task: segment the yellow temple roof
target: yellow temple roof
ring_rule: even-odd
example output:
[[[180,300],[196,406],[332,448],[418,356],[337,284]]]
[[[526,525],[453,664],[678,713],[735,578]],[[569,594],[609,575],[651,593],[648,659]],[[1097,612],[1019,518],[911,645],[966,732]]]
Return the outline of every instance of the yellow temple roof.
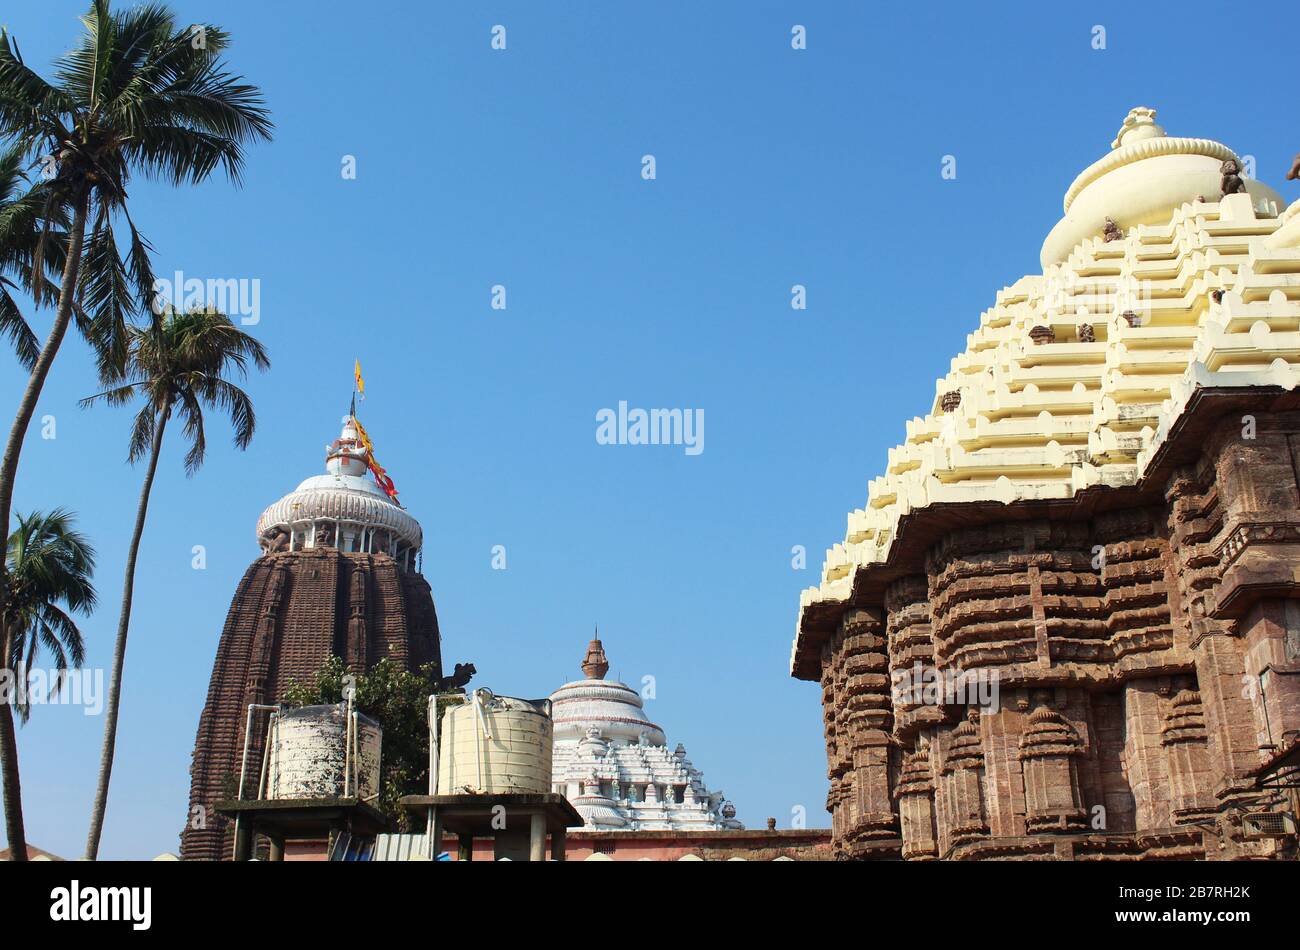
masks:
[[[1107,156],[1085,169],[1065,193],[1065,213],[1042,246],[1043,274],[1028,275],[1000,291],[937,386],[930,413],[906,422],[906,440],[889,450],[885,472],[870,481],[866,506],[849,514],[845,540],[827,552],[819,585],[803,590],[794,656],[809,608],[849,603],[856,573],[887,561],[902,516],[913,510],[949,503],[1068,499],[1086,489],[1135,485],[1198,387],[1296,386],[1300,381],[1300,201],[1283,211],[1283,198],[1262,182],[1246,179],[1243,192],[1221,196],[1224,161],[1240,161],[1228,147],[1206,139],[1170,139],[1154,121],[1155,111],[1141,107],[1129,113]]]

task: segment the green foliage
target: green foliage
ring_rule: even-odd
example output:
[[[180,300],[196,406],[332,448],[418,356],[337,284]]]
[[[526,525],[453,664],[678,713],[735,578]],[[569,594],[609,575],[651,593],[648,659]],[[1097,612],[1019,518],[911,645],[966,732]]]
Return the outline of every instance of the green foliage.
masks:
[[[5,597],[0,626],[4,634],[4,662],[13,671],[15,683],[28,677],[41,646],[50,653],[59,672],[67,669],[70,662],[79,668],[85,659],[82,635],[70,613],[91,614],[97,602],[92,580],[96,553],[86,537],[75,529],[75,515],[62,508],[46,513],[17,514],[15,530],[9,536],[6,547]],[[30,713],[25,689],[19,690],[16,705],[24,722]]]
[[[406,818],[397,803],[401,795],[426,793],[428,785],[428,729],[427,704],[438,672],[433,664],[426,664],[417,672],[410,672],[386,658],[361,675],[349,674],[340,657],[330,656],[320,668],[311,684],[294,682],[286,690],[283,703],[291,707],[334,704],[344,702],[346,686],[353,686],[356,709],[377,722],[382,729],[380,810],[397,821],[401,830],[407,830]],[[454,696],[439,697],[439,711],[461,698]]]
[[[131,326],[126,329],[126,360],[117,386],[78,402],[84,408],[101,401],[119,407],[138,397],[142,400],[133,428],[127,460],[133,463],[149,453],[157,426],[176,412],[184,424],[184,434],[191,445],[184,462],[187,473],[193,475],[202,464],[206,450],[203,409],[224,410],[229,414],[234,428],[234,445],[241,450],[248,446],[255,428],[255,415],[250,397],[227,379],[234,374],[243,380],[250,364],[263,371],[270,365],[263,346],[216,309],[196,308],[181,313],[170,308],[152,316],[148,326]]]
[[[153,282],[149,241],[137,230],[126,205],[132,174],[177,185],[202,183],[218,170],[237,185],[242,178],[245,145],[271,139],[272,125],[261,91],[227,69],[223,55],[230,46],[230,35],[213,24],[182,24],[165,4],[148,3],[113,12],[109,0],[93,0],[82,20],[84,29],[74,46],[55,61],[52,80],[45,79],[24,62],[16,38],[0,26],[0,132],[39,173],[32,192],[39,203],[37,241],[23,260],[36,278],[46,273],[51,242],[65,236],[56,228],[83,213],[86,233],[75,296],[77,326],[96,349],[101,377],[115,379],[125,360],[129,318],[153,299]],[[27,282],[38,306],[56,289],[39,279]],[[23,351],[22,330],[10,317],[6,331]]]

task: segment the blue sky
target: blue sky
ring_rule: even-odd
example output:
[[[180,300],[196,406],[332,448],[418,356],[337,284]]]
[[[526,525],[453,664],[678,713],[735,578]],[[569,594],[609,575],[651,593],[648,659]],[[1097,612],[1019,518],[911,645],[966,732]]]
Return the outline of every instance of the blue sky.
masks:
[[[447,662],[473,660],[480,684],[509,695],[538,696],[573,678],[595,623],[619,678],[657,681],[648,709],[753,827],[805,807],[810,826],[828,823],[819,688],[786,672],[798,601],[910,417],[928,410],[935,384],[999,288],[1038,268],[1038,251],[1074,175],[1104,153],[1129,108],[1149,104],[1170,133],[1214,138],[1257,158],[1259,175],[1293,200],[1300,188],[1281,179],[1300,143],[1293,65],[1270,41],[1290,7],[1259,3],[1239,17],[1214,4],[1107,4],[861,5],[818,3],[329,3],[189,0],[173,4],[182,21],[214,20],[235,35],[230,64],[264,89],[278,127],[274,143],[252,149],[242,190],[217,181],[185,192],[137,181],[132,214],[156,246],[157,272],[261,281],[261,338],[274,368],[250,383],[259,430],[247,453],[223,445],[224,424],[212,423],[206,468],[186,480],[178,440],[166,448],[140,559],[116,764],[101,857],[145,857],[176,850],[188,792],[189,756],[218,638],[237,580],[257,553],[252,528],[262,508],[320,469],[350,395],[352,360],[361,358],[370,395],[359,413],[425,536],[424,572],[435,593]],[[83,624],[91,667],[109,665],[125,551],[142,473],[125,464],[129,412],[75,407],[95,386],[84,344],[68,339],[37,411],[57,418],[57,439],[28,438],[17,488],[17,510],[70,505],[100,549],[101,611]],[[103,722],[72,707],[40,707],[19,736],[29,841],[63,856],[82,852]],[[597,445],[595,413],[618,405],[704,409],[705,452],[689,457],[680,447]],[[0,11],[30,63],[42,69],[75,39],[81,0],[28,0]],[[0,407],[11,413],[24,380],[13,360],[0,356]],[[791,285],[807,286],[807,310],[790,309]],[[790,49],[791,25],[807,27],[807,50]],[[507,287],[507,310],[489,308],[492,285]],[[490,49],[492,25],[507,27],[507,50]],[[506,546],[508,570],[491,570],[492,546]],[[792,546],[808,548],[808,569],[791,569]],[[656,156],[657,180],[641,179],[642,155]],[[207,570],[191,569],[193,546],[206,546]],[[943,155],[956,156],[956,180],[940,177]],[[343,155],[356,156],[357,179],[341,178]],[[1106,50],[1091,48],[1093,25],[1106,27]]]

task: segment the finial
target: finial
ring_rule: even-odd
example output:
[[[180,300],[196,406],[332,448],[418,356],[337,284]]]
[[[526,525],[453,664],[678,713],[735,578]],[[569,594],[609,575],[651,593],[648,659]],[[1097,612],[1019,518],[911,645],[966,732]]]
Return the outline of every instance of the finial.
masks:
[[[581,668],[585,676],[590,679],[603,679],[608,671],[609,664],[605,655],[601,641],[597,638],[590,641],[585,655],[581,664]]]
[[[1111,145],[1113,149],[1145,139],[1161,137],[1165,136],[1165,130],[1155,122],[1156,110],[1143,106],[1139,106],[1130,110],[1114,140]]]

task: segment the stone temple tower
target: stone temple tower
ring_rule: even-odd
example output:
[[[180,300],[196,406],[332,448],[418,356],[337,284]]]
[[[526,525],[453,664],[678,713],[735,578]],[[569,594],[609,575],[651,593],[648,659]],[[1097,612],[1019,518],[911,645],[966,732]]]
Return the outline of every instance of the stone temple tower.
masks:
[[[378,485],[370,473],[370,451],[355,419],[347,420],[338,439],[327,447],[326,473],[309,478],[264,511],[255,529],[262,553],[247,569],[234,595],[217,650],[206,702],[200,717],[192,762],[190,803],[180,849],[185,859],[222,859],[230,857],[233,832],[214,812],[214,803],[233,796],[239,774],[248,704],[276,704],[293,681],[309,682],[330,654],[341,656],[349,670],[363,671],[386,657],[411,670],[432,662],[441,676],[440,637],[430,586],[417,570],[423,534],[419,523]],[[259,763],[252,756],[245,788],[257,789]],[[253,748],[260,748],[264,727],[259,717],[254,728]]]
[[[821,684],[834,848],[839,857],[865,859],[1289,859],[1297,853],[1285,829],[1286,793],[1259,772],[1300,745],[1300,207],[1242,172],[1245,162],[1221,142],[1167,135],[1148,107],[1126,115],[1109,151],[1078,174],[1064,195],[1063,216],[1041,245],[1041,269],[998,291],[937,384],[926,414],[899,426],[907,434],[848,521],[845,540],[828,551],[818,585],[802,592],[791,674]]]

